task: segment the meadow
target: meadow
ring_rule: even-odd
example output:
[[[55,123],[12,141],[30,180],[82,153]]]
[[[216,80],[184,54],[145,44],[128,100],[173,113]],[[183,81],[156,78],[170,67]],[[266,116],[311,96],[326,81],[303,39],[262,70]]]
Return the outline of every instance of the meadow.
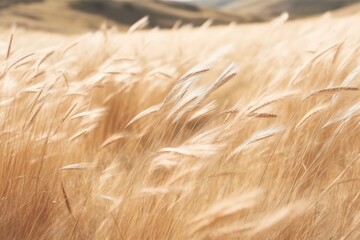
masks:
[[[288,22],[285,14],[268,23],[209,27],[209,22],[198,29],[187,26],[166,30],[140,30],[145,20],[133,25],[127,33],[104,25],[99,31],[79,35],[65,35],[20,29],[4,29],[0,33],[0,239],[344,239],[360,239],[360,124],[360,35],[357,26],[360,21],[359,15],[336,18],[326,14],[318,18]]]

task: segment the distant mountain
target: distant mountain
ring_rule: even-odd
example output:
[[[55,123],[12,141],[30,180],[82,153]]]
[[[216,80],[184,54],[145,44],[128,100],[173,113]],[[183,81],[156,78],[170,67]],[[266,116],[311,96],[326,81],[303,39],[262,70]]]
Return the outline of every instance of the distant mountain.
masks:
[[[199,4],[210,7],[216,8],[220,8],[232,2],[234,2],[234,0],[192,0],[194,1],[190,1],[195,4]]]
[[[213,9],[207,8],[203,8],[199,6],[191,4],[178,2],[160,1],[153,1],[149,0],[145,1],[123,1],[84,0],[70,3],[69,5],[72,9],[105,17],[114,21],[130,25],[145,16],[149,16],[149,26],[154,27],[158,26],[162,28],[172,28],[176,22],[180,22],[183,24],[192,24],[195,26],[201,25],[209,19],[213,20],[214,24],[225,24],[234,21],[241,23],[242,22],[251,22],[255,20],[231,13],[227,13]]]
[[[333,15],[338,16],[346,16],[354,14],[360,14],[360,2],[352,5],[350,5],[348,6],[340,9],[334,12],[333,11]]]
[[[271,18],[276,16],[280,14],[285,11],[289,13],[291,18],[298,18],[333,10],[341,8],[355,3],[359,3],[360,0],[194,0],[193,3],[213,7],[217,7],[222,10],[228,12],[238,14],[246,14],[256,16],[261,16],[265,18]]]
[[[0,9],[3,8],[8,7],[15,4],[22,3],[28,3],[41,2],[45,0],[1,0],[0,3]]]
[[[200,26],[209,19],[213,19],[213,24],[228,24],[231,22],[243,23],[248,22],[259,21],[259,19],[249,17],[241,16],[237,14],[221,12],[215,9],[208,8],[186,3],[154,0],[50,0],[10,0],[3,2],[0,3],[4,3],[0,9],[0,26],[10,27],[15,22],[18,26],[22,27],[46,31],[69,33],[75,33],[98,29],[102,23],[106,21],[111,26],[115,26],[121,29],[126,30],[131,25],[145,16],[149,16],[149,27],[173,28],[174,24],[179,25],[191,24],[195,26]]]

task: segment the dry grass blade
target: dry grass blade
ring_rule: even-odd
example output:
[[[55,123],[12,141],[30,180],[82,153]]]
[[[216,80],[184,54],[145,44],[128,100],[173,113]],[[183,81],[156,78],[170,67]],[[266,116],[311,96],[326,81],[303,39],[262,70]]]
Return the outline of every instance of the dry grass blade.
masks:
[[[289,13],[287,12],[285,12],[283,13],[272,21],[272,24],[277,27],[283,24],[288,21],[289,17]]]
[[[251,113],[246,116],[258,118],[277,118],[278,116],[279,115],[268,113],[259,113],[253,112],[255,113]]]
[[[68,110],[65,114],[63,118],[62,117],[62,121],[65,121],[67,119],[77,106],[78,104],[79,103],[74,103]]]
[[[202,239],[235,239],[237,238],[242,239],[246,239],[247,235],[247,234],[250,230],[254,228],[254,224],[252,223],[246,223],[240,222],[227,226],[213,230],[206,234],[204,236]]]
[[[167,159],[166,156],[161,155],[161,156],[158,157],[154,159],[151,163],[151,170],[164,169],[170,170],[179,165],[179,160],[171,159]],[[170,158],[173,158],[173,156],[170,156]]]
[[[46,82],[42,82],[35,84],[26,88],[21,90],[18,94],[31,93],[38,93],[44,89],[47,84]]]
[[[350,85],[351,83],[360,73],[360,65],[358,66],[349,74],[348,75],[345,79],[341,85],[343,87],[348,87],[349,83]]]
[[[89,126],[85,128],[80,130],[72,136],[69,139],[70,143],[71,142],[79,138],[80,137],[85,135],[89,133],[98,127],[98,123],[96,123],[94,124]]]
[[[325,108],[329,106],[326,104],[327,105],[322,105],[314,108],[312,109],[304,115],[302,119],[300,120],[296,126],[296,129],[300,127],[308,120],[313,116],[318,113],[325,109]]]
[[[139,20],[130,27],[128,31],[129,33],[136,32],[134,31],[139,30],[146,27],[148,25],[149,21],[149,17],[147,16],[143,17],[143,18]]]
[[[123,198],[121,197],[114,197],[102,194],[99,196],[103,199],[108,201],[112,203],[110,208],[109,211],[111,212],[118,208],[123,202]]]
[[[82,171],[87,170],[94,167],[94,164],[90,163],[75,163],[77,164],[72,164],[61,167],[59,170],[65,171],[72,170],[80,170]]]
[[[321,95],[332,94],[330,95],[336,94],[347,93],[356,92],[360,91],[360,89],[356,87],[329,87],[331,88],[327,88],[319,90],[318,90],[312,93],[306,97],[305,97],[304,101],[309,98]]]
[[[125,127],[126,128],[127,128],[131,125],[143,118],[148,116],[159,111],[161,109],[162,105],[163,104],[160,104],[153,106],[143,111],[138,114],[132,119],[129,122]]]
[[[254,113],[260,109],[270,105],[274,103],[282,101],[288,98],[297,96],[298,92],[299,91],[288,91],[290,92],[272,94],[267,96],[263,97],[263,100],[260,100],[260,104],[258,104],[259,100],[256,101],[256,105],[252,103],[248,109],[248,114]]]
[[[118,134],[114,134],[105,140],[100,147],[100,148],[104,148],[116,142],[125,138],[126,136],[126,134],[124,133],[116,133]]]
[[[281,126],[274,126],[276,127],[272,127],[259,132],[254,135],[247,140],[233,151],[230,156],[232,156],[239,153],[249,146],[251,144],[267,138],[269,138],[284,131],[285,129],[285,127]]]
[[[90,111],[86,111],[75,114],[70,118],[72,120],[80,118],[89,117],[94,118],[98,118],[102,116],[103,116],[106,111],[106,109],[104,108],[98,108],[100,109],[95,109]]]
[[[13,37],[14,35],[15,34],[11,33],[9,41],[7,50],[6,55],[6,59],[9,59],[11,52],[12,45],[13,41]]]
[[[201,74],[208,72],[209,72],[212,66],[211,64],[206,63],[204,64],[200,64],[192,68],[181,77],[178,81],[178,83],[185,81],[200,75]]]
[[[195,101],[198,97],[197,91],[193,90],[192,93],[193,94],[186,94],[190,87],[190,85],[185,87],[187,88],[185,89],[179,89],[178,94],[176,94],[173,102],[174,105],[172,109],[169,113],[167,119],[174,117],[172,116],[174,115],[184,109],[185,109]]]
[[[38,106],[34,113],[31,115],[28,121],[25,126],[25,130],[27,129],[32,125],[33,125],[35,119],[38,115],[42,108],[44,107],[45,101],[44,101],[39,105],[41,106]]]
[[[190,112],[194,110],[199,106],[198,101],[198,96],[193,96],[189,99],[184,99],[184,101],[182,101],[173,108],[168,115],[167,114],[166,120],[173,119],[172,123],[175,123],[181,120],[181,119],[185,114]]]
[[[80,40],[78,40],[75,42],[70,44],[62,50],[62,55],[64,55],[70,50],[76,46],[80,43]]]
[[[352,105],[345,113],[340,116],[329,120],[323,127],[324,128],[334,124],[348,120],[352,118],[353,117],[360,115],[360,101]]]
[[[304,201],[299,201],[294,203],[287,205],[289,206],[284,207],[270,215],[263,217],[260,221],[256,223],[254,229],[252,230],[250,234],[254,235],[258,233],[264,233],[264,231],[268,230],[274,227],[278,224],[287,222],[286,223],[288,224],[296,218],[303,214],[308,206],[308,203]]]
[[[176,174],[166,182],[166,186],[170,186],[179,182],[185,178],[187,178],[187,179],[192,175],[198,172],[203,166],[201,163],[190,168],[187,168],[182,171],[181,171]]]
[[[317,198],[313,201],[315,202],[322,198],[336,183],[338,183],[341,178],[347,174],[349,170],[353,167],[356,162],[360,160],[360,153],[358,153],[356,157],[355,156],[351,163],[347,166],[343,170],[328,186],[318,194]]]
[[[210,71],[212,62],[210,63],[205,63],[197,65],[196,66],[192,68],[178,79],[173,87],[166,97],[163,102],[163,105],[174,104],[176,103],[180,107],[184,104],[180,105],[179,101],[185,97],[187,97],[188,101],[190,96],[191,99],[192,97],[187,94],[189,90],[196,80],[203,74],[209,71]]]
[[[153,77],[151,76],[157,76],[157,75],[165,77],[169,79],[173,79],[173,76],[170,74],[163,71],[162,72],[162,68],[157,68],[159,69],[154,69],[147,73],[147,76]]]
[[[200,28],[202,29],[206,29],[210,27],[213,23],[214,22],[213,19],[209,19],[203,23]]]
[[[185,145],[175,148],[164,148],[159,151],[161,153],[173,153],[184,156],[193,157],[208,157],[217,153],[222,147],[221,145],[215,144],[193,144],[189,145]]]
[[[237,197],[224,200],[216,204],[206,211],[192,220],[190,221],[189,225],[191,225],[191,236],[198,232],[202,230],[211,228],[213,224],[222,220],[223,218],[231,216],[238,213],[242,210],[252,207],[257,203],[257,199],[260,195],[261,191],[257,190]]]
[[[55,53],[55,51],[51,51],[47,53],[46,53],[44,57],[39,60],[36,67],[37,70],[37,72],[40,67],[42,63],[43,63],[51,56]]]
[[[0,102],[0,106],[2,106],[3,107],[13,103],[15,100],[15,98],[14,97],[10,97],[12,98],[5,99],[1,101]]]
[[[165,194],[169,193],[169,189],[165,188],[143,188],[145,189],[141,189],[140,192],[145,194],[154,195]]]
[[[219,88],[233,78],[237,75],[237,72],[235,63],[231,63],[226,70],[222,73],[218,79],[214,81],[210,88],[210,91],[213,91]]]
[[[168,115],[167,119],[171,118],[176,112],[177,114],[175,118],[174,117],[173,123],[179,121],[184,114],[198,108],[211,93],[223,85],[231,79],[236,76],[235,64],[231,64],[221,75],[221,76],[212,83],[206,87],[201,87],[194,89],[192,89],[192,93],[186,95],[186,93],[189,89],[193,81],[187,86],[186,86],[184,91],[181,91],[182,95],[175,100],[176,104],[172,111]],[[185,83],[184,85],[186,85],[186,81]]]
[[[11,69],[19,63],[25,60],[26,59],[30,58],[30,57],[34,56],[34,53],[29,53],[31,54],[28,54],[22,57],[15,61],[10,65],[9,65],[8,69]]]
[[[193,121],[199,118],[203,117],[203,116],[212,112],[217,108],[217,103],[216,101],[212,101],[193,114],[192,115],[189,119],[189,121]]]
[[[62,182],[61,181],[61,186],[62,192],[65,202],[67,209],[70,215],[73,216],[73,214],[69,199],[67,195],[64,187]]]

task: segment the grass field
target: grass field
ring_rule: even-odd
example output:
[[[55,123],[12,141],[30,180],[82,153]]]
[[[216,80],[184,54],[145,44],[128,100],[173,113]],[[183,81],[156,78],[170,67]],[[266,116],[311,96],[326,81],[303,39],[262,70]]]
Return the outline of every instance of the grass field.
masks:
[[[68,36],[19,29],[0,31],[0,209],[0,239],[315,239],[359,239],[360,235],[360,124],[360,34],[357,27],[360,15],[336,18],[326,15],[318,19],[287,22],[284,15],[269,23],[236,26],[189,28],[141,31],[136,29],[142,24],[135,24],[128,33],[104,27],[95,33]]]

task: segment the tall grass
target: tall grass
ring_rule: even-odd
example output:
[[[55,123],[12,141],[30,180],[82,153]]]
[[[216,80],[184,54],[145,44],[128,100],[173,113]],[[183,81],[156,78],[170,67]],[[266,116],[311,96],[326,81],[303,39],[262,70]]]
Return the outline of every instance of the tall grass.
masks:
[[[65,36],[20,30],[1,33],[0,91],[0,239],[358,239],[360,235],[360,142],[359,138],[360,96],[360,35],[357,26],[359,16],[333,19],[326,16],[315,20],[286,23],[281,19],[266,24],[193,29],[185,28],[163,31],[156,30],[121,33],[112,28],[81,36]]]

